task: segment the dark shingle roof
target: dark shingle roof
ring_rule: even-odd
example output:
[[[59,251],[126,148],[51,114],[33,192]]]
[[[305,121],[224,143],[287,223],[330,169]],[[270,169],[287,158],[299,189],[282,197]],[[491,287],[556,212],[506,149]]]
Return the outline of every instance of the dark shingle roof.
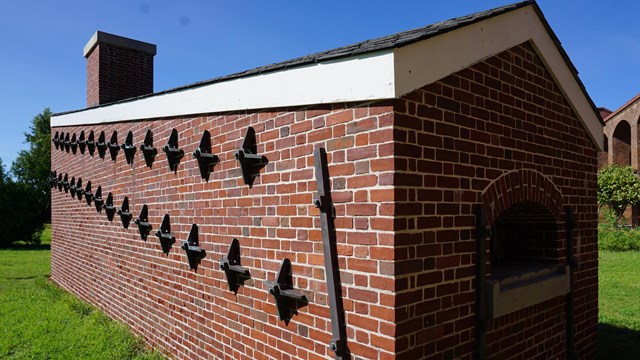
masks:
[[[248,76],[311,64],[339,58],[352,56],[391,48],[404,46],[445,33],[476,22],[535,3],[533,0],[527,0],[522,2],[492,9],[440,22],[427,26],[353,44],[281,62],[259,67],[244,71],[194,83],[162,91],[90,107],[97,108],[119,103],[129,102],[143,98],[185,90],[210,84]],[[90,108],[71,111],[57,113],[53,115],[62,115],[90,109]]]
[[[595,105],[587,93],[578,75],[577,71],[544,17],[535,0],[528,0],[521,2],[492,9],[432,24],[427,26],[349,45],[305,56],[228,75],[194,83],[167,90],[117,101],[92,107],[96,108],[118,103],[128,102],[143,98],[180,91],[238,78],[296,67],[320,62],[393,48],[403,47],[477,22],[530,5],[533,6],[566,62],[591,105],[595,113],[599,114]],[[87,108],[73,111],[54,114],[60,115],[87,110]],[[602,118],[598,116],[602,124]]]
[[[405,46],[426,39],[457,29],[476,22],[535,3],[533,0],[522,2],[485,11],[436,23],[425,27],[414,29],[333,49],[304,56],[281,62],[263,66],[240,72],[183,86],[165,91],[170,92],[228,80],[237,78],[295,67],[346,57],[387,49]]]

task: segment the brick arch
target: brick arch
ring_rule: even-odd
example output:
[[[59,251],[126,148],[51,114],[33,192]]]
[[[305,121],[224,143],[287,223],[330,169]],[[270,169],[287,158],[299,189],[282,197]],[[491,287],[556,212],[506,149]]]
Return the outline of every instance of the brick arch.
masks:
[[[563,199],[562,194],[552,181],[542,174],[534,170],[528,169],[521,169],[506,173],[501,176],[491,183],[483,192],[480,199],[487,210],[486,214],[488,225],[492,225],[494,221],[503,211],[520,202],[525,201],[530,201],[538,203],[546,207],[555,217],[557,222],[561,220],[563,205]]]

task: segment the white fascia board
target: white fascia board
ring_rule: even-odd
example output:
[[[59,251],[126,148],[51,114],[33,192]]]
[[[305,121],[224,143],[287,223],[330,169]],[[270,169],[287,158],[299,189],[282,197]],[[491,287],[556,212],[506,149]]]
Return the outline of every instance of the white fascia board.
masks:
[[[362,101],[394,98],[394,91],[393,48],[379,51],[303,66],[239,78],[142,98],[55,116],[51,120],[51,126],[66,126],[104,123],[221,112],[343,102]]]
[[[527,41],[531,42],[554,79],[599,150],[604,149],[603,126],[574,76],[532,5],[522,8],[469,25],[395,50],[395,73],[396,83],[395,96],[399,97],[433,82]]]

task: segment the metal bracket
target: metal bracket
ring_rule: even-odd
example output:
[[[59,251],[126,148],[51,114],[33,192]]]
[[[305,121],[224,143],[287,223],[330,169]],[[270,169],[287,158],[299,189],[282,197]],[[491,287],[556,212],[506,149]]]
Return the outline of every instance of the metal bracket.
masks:
[[[577,358],[575,343],[575,320],[574,315],[575,311],[574,302],[574,274],[576,266],[574,255],[574,249],[573,232],[575,228],[575,222],[573,214],[573,210],[569,205],[564,208],[566,220],[565,226],[566,238],[566,257],[567,265],[569,265],[569,292],[566,299],[567,306],[566,319],[566,336],[567,358],[569,360],[573,360]]]
[[[95,131],[91,130],[85,143],[89,152],[90,156],[94,156],[95,149],[95,145],[94,132]]]
[[[58,174],[56,183],[59,191],[62,191],[63,187],[62,182],[63,184],[63,176],[61,172],[60,174]]]
[[[170,136],[168,143],[163,147],[163,150],[166,154],[169,165],[170,170],[177,173],[177,168],[180,161],[184,155],[184,151],[178,147],[178,133],[176,129],[173,129]]]
[[[475,286],[476,290],[475,305],[475,350],[477,359],[482,360],[486,359],[486,344],[487,322],[487,290],[486,267],[486,241],[487,237],[486,214],[485,207],[479,206],[475,209],[476,227],[475,231],[476,245],[476,273]]]
[[[186,253],[188,260],[190,268],[197,271],[198,264],[206,255],[205,250],[199,247],[198,230],[198,226],[193,223],[187,239],[187,240],[182,243],[181,247]]]
[[[108,145],[109,150],[112,161],[116,162],[117,155],[120,149],[120,147],[118,144],[117,135],[117,131],[114,130],[111,137],[109,142]]]
[[[57,180],[56,182],[57,176],[57,175],[56,171],[51,171],[49,177],[50,188],[52,189],[56,187],[57,185]]]
[[[64,143],[64,148],[67,153],[71,152],[70,151],[71,145],[69,132],[65,134]]]
[[[124,152],[127,164],[132,164],[133,162],[135,153],[137,149],[136,148],[133,143],[133,134],[131,130],[127,134],[124,144],[120,145]]]
[[[108,146],[106,142],[106,137],[104,131],[101,131],[97,141],[96,146],[98,150],[99,157],[103,160]]]
[[[62,185],[66,194],[67,193],[69,192],[69,186],[68,175],[66,172],[63,179]]]
[[[103,207],[105,210],[107,217],[110,222],[112,222],[115,214],[116,213],[116,209],[113,203],[113,196],[111,192],[109,192],[105,204],[104,203]]]
[[[336,216],[335,207],[332,201],[326,151],[324,148],[317,148],[314,152],[314,156],[315,172],[318,196],[314,200],[314,204],[320,211],[320,220],[323,242],[324,261],[329,305],[331,313],[332,338],[329,345],[330,349],[334,351],[336,359],[350,358],[350,353],[347,347],[347,337],[339,268],[337,251],[335,226],[334,221]]]
[[[199,167],[200,173],[202,178],[208,181],[213,168],[219,161],[219,156],[212,154],[211,137],[209,131],[204,130],[202,138],[198,148],[193,153],[193,155],[197,160]]]
[[[147,130],[144,141],[140,148],[143,153],[146,165],[151,168],[155,158],[157,154],[157,149],[153,147],[153,134],[151,130]]]
[[[306,296],[293,288],[292,270],[291,261],[286,257],[282,262],[276,277],[276,281],[264,281],[270,293],[274,297],[279,318],[288,325],[289,322],[299,308],[308,304]]]
[[[73,154],[75,155],[77,152],[78,143],[77,142],[76,135],[74,132],[73,135],[71,138],[70,143],[70,147]]]
[[[142,240],[146,241],[148,236],[152,229],[152,225],[149,223],[148,218],[148,208],[146,204],[144,204],[142,208],[141,212],[139,216],[135,221],[135,222],[138,226],[138,227],[140,234]]]
[[[82,187],[82,179],[79,177],[76,181],[76,196],[80,202],[82,200],[84,194],[84,191]]]
[[[56,149],[59,149],[60,145],[59,137],[59,133],[57,130],[52,140]]]
[[[123,203],[121,207],[117,212],[120,217],[124,228],[127,229],[129,225],[132,218],[132,215],[129,210],[129,202],[128,197],[125,196]]]
[[[165,214],[163,219],[159,230],[155,234],[159,239],[162,249],[163,253],[169,254],[173,244],[175,243],[175,237],[171,233],[170,223],[170,219],[169,214]]]
[[[61,131],[58,139],[59,149],[59,150],[63,152],[65,151],[64,142],[65,133]]]
[[[98,186],[98,187],[94,196],[93,197],[93,201],[97,212],[100,213],[102,210],[104,205],[104,201],[102,198],[102,193],[101,186]]]
[[[72,199],[73,198],[75,197],[76,187],[75,181],[75,177],[72,177],[71,181],[69,183],[69,191],[71,195]]]
[[[238,239],[234,238],[231,243],[226,257],[222,257],[220,261],[220,268],[225,271],[229,287],[229,289],[236,294],[240,286],[243,286],[245,280],[250,279],[250,272],[241,266],[240,245]]]
[[[85,133],[83,129],[80,133],[79,137],[77,142],[80,150],[80,152],[83,156],[84,155],[86,146],[85,139]]]
[[[248,127],[241,147],[234,152],[234,156],[240,163],[243,179],[246,185],[247,185],[251,188],[255,179],[259,174],[259,170],[268,164],[268,159],[264,156],[257,154],[257,147],[255,131],[252,127]]]
[[[88,181],[84,191],[84,194],[87,205],[91,205],[94,197],[92,192],[91,191],[91,181]]]

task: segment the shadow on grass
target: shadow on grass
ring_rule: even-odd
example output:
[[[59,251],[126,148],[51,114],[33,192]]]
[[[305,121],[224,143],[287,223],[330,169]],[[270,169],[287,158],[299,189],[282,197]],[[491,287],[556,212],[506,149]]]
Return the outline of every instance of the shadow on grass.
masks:
[[[598,326],[598,360],[605,360],[613,359],[618,360],[635,360],[639,358],[640,350],[640,331],[615,326],[610,324],[600,323]]]
[[[40,250],[51,250],[51,245],[49,244],[32,244],[28,245],[24,244],[12,244],[12,245],[4,247],[0,247],[0,250],[17,250],[21,251]]]

